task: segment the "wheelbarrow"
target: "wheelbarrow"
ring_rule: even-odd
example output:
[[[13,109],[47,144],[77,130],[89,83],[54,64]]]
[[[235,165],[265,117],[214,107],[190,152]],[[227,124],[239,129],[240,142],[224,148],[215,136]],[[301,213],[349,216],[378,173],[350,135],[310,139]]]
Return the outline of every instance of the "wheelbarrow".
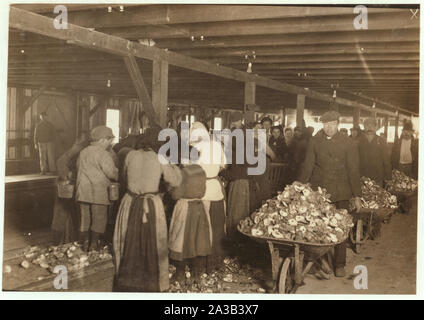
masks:
[[[391,215],[395,212],[396,208],[381,208],[379,209],[361,209],[361,212],[350,212],[356,225],[352,229],[349,235],[351,243],[353,244],[355,253],[359,254],[362,247],[368,239],[375,239],[380,233],[379,227],[377,228],[375,227],[380,225],[380,222],[387,223],[390,219]]]
[[[392,194],[396,196],[398,201],[399,208],[402,213],[404,213],[408,212],[411,206],[411,200],[417,195],[418,191],[417,189],[412,191],[413,190],[404,190],[388,188],[387,190]]]
[[[325,262],[321,258],[337,245],[343,243],[346,239],[337,243],[325,244],[319,244],[288,240],[279,239],[264,237],[256,237],[250,234],[243,232],[238,225],[239,232],[252,239],[257,242],[263,243],[267,243],[271,254],[272,272],[272,277],[274,284],[273,291],[284,294],[295,293],[302,284],[305,277],[313,266],[322,267],[318,261]]]

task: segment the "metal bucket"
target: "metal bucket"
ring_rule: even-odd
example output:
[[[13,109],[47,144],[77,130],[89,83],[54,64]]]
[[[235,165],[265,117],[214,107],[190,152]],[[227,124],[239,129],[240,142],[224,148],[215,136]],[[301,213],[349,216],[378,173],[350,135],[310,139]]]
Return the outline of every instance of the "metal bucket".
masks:
[[[57,183],[58,193],[58,197],[61,198],[65,199],[69,199],[73,198],[75,186],[74,185],[67,182]]]
[[[111,183],[108,188],[109,196],[109,200],[112,201],[117,201],[119,198],[119,183]]]

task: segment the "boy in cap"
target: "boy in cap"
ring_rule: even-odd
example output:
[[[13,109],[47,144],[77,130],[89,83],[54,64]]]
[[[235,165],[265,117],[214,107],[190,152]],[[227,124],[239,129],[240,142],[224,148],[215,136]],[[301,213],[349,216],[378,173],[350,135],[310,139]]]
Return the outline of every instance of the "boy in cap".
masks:
[[[364,134],[358,138],[360,165],[360,175],[363,176],[368,177],[376,182],[381,186],[383,186],[384,180],[391,180],[391,165],[386,143],[383,138],[376,135],[377,126],[376,119],[372,118],[367,118],[364,122]]]
[[[99,238],[104,234],[107,225],[108,207],[110,204],[108,192],[108,187],[111,180],[118,180],[118,170],[111,155],[108,151],[113,141],[114,137],[112,130],[105,126],[98,126],[90,131],[90,145],[81,151],[77,163],[76,201],[80,202],[81,219],[79,240],[82,245],[84,250],[99,250]],[[89,230],[91,232],[89,238]]]
[[[350,139],[342,135],[338,130],[339,118],[339,113],[332,111],[325,113],[321,118],[323,125],[323,129],[310,139],[305,160],[303,164],[299,178],[300,182],[305,183],[309,182],[315,189],[319,186],[325,188],[331,195],[330,201],[340,209],[349,209],[349,201],[353,196],[356,210],[360,212],[361,206],[361,187],[359,169],[359,165],[358,146]],[[345,277],[346,251],[346,242],[335,246],[334,260],[335,270],[335,276],[340,277]]]

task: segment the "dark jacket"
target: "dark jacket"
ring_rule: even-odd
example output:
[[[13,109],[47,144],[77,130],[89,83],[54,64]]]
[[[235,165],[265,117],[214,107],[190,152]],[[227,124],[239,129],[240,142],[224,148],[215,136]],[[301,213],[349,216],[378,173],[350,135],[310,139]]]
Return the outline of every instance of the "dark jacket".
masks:
[[[348,200],[354,196],[361,196],[361,187],[359,171],[359,155],[357,145],[349,138],[337,133],[331,139],[327,139],[323,131],[314,136],[310,139],[305,160],[302,166],[298,181],[305,183],[310,182],[313,188],[321,187],[325,188],[331,195],[331,201],[335,202],[344,200]]]
[[[269,140],[269,145],[270,147],[274,152],[276,156],[277,157],[276,162],[283,162],[285,155],[287,152],[287,146],[283,138],[282,137],[278,137],[276,140],[272,135]]]
[[[56,138],[56,130],[54,126],[48,121],[44,120],[42,120],[35,126],[34,137],[34,144],[41,143],[54,142]]]
[[[309,138],[304,135],[300,138],[294,137],[292,142],[288,150],[288,156],[289,168],[292,172],[293,176],[293,181],[299,176],[301,169],[303,163],[306,157],[307,150],[309,142]]]
[[[360,175],[367,177],[377,182],[381,186],[383,186],[383,180],[391,180],[391,165],[386,143],[384,139],[376,135],[370,143],[366,136],[362,135],[358,140],[359,153],[360,165]]]
[[[73,180],[77,176],[75,175],[76,171],[76,164],[78,156],[81,150],[85,149],[89,145],[88,141],[78,143],[74,143],[73,146],[62,155],[59,158],[56,162],[56,164],[58,175],[61,180],[67,180],[70,172],[74,173]]]
[[[412,163],[412,171],[416,179],[418,175],[418,140],[413,138],[410,139],[412,139],[411,144]],[[392,166],[395,170],[399,168],[400,156],[400,152],[402,139],[398,139],[394,144],[392,148],[392,152],[391,157]]]

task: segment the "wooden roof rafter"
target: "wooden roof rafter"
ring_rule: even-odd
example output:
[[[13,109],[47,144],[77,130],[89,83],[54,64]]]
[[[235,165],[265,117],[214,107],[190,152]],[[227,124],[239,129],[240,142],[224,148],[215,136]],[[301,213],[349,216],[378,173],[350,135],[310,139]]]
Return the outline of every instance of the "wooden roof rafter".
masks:
[[[220,66],[204,61],[196,59],[172,52],[154,47],[150,47],[124,39],[105,34],[75,25],[69,24],[67,30],[57,30],[53,28],[53,19],[29,12],[24,10],[11,7],[10,12],[10,26],[17,29],[41,34],[50,37],[67,41],[73,44],[84,47],[106,52],[125,57],[131,55],[141,58],[150,60],[159,59],[166,60],[170,64],[183,68],[189,69],[237,81],[246,82],[254,82],[258,85],[278,91],[288,92],[292,94],[302,94],[310,98],[330,102],[335,101],[331,96],[285,83],[240,71],[231,68]],[[336,98],[336,102],[339,104],[371,111],[368,106],[352,101],[340,98]],[[392,112],[382,109],[372,109],[382,114],[395,115]]]

